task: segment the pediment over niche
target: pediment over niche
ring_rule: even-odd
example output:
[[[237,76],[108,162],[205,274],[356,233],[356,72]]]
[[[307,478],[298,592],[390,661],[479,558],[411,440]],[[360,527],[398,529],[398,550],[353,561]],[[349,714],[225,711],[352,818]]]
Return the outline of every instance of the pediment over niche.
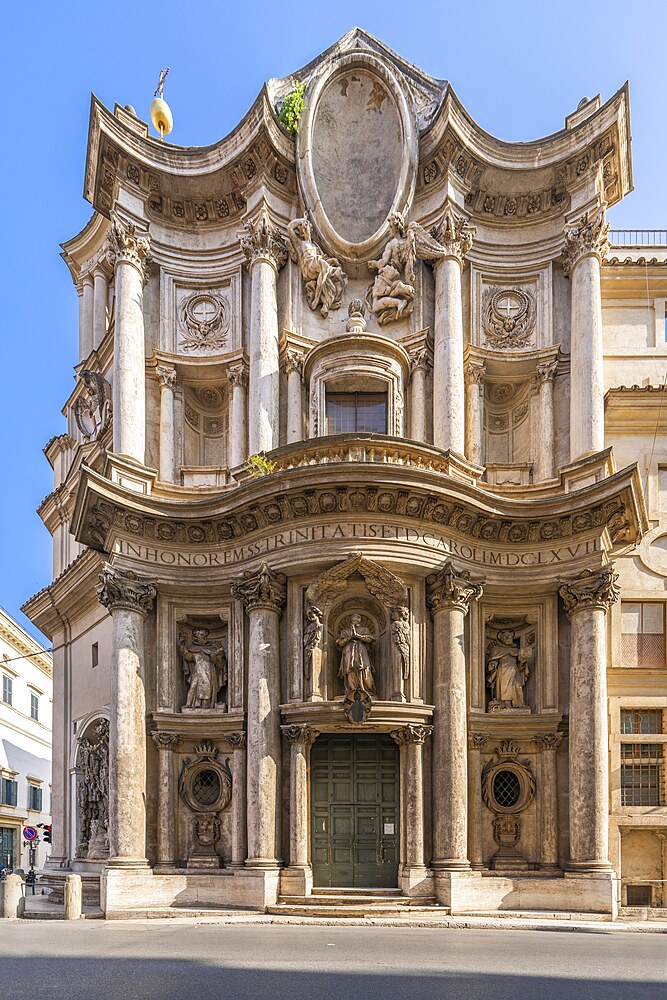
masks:
[[[370,593],[380,601],[385,608],[406,605],[408,596],[405,584],[393,573],[373,560],[366,558],[359,552],[321,574],[309,587],[306,594],[308,601],[313,605],[324,611],[346,590],[349,578],[355,573],[359,573],[363,578]]]

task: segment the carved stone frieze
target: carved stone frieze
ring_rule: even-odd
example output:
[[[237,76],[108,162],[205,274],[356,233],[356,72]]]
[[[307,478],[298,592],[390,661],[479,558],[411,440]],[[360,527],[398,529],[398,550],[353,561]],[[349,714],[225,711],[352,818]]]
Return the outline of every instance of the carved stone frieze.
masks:
[[[369,591],[387,608],[398,606],[404,606],[407,600],[407,590],[402,581],[387,569],[374,561],[364,557],[362,553],[357,553],[323,573],[307,589],[307,598],[312,605],[325,610],[346,590],[349,577],[358,571],[364,579]]]
[[[307,217],[291,220],[287,227],[288,249],[291,258],[299,267],[304,284],[307,300],[311,309],[320,311],[322,316],[326,317],[330,311],[340,308],[342,299],[347,283],[347,277],[337,258],[325,255],[317,243],[313,241],[311,223]]]
[[[242,580],[232,584],[231,589],[233,596],[243,601],[248,611],[260,609],[267,609],[281,614],[286,601],[286,579],[285,574],[272,572],[266,563],[263,563],[257,572],[245,571]]]
[[[587,610],[598,609],[606,612],[611,605],[617,601],[620,591],[617,584],[618,576],[614,571],[612,566],[607,566],[598,571],[584,570],[573,581],[563,581],[558,592],[563,600],[567,614],[570,618],[576,613]]]
[[[432,615],[440,611],[454,609],[466,614],[472,601],[480,600],[483,589],[481,583],[473,582],[468,571],[458,571],[450,560],[447,560],[441,569],[436,573],[427,576],[427,602]]]
[[[257,218],[248,220],[244,225],[244,232],[240,238],[240,245],[250,268],[259,260],[269,261],[277,270],[285,265],[287,258],[287,251],[280,233],[271,223],[266,213],[262,212]]]
[[[586,212],[580,219],[577,225],[565,229],[565,247],[563,253],[563,267],[565,274],[569,276],[578,262],[587,256],[595,255],[601,263],[609,248],[608,232],[610,227],[606,220],[605,205],[596,212]]]
[[[536,306],[534,297],[525,289],[516,287],[499,289],[487,288],[484,294],[482,309],[482,324],[487,340],[493,347],[511,350],[525,347],[531,340],[535,326],[536,316]]]
[[[89,369],[80,372],[79,380],[85,387],[85,395],[79,396],[74,405],[74,414],[76,423],[85,441],[94,440],[101,436],[111,423],[112,417],[112,392],[110,384],[101,374]]]
[[[150,263],[150,242],[146,233],[140,235],[134,224],[123,222],[117,218],[113,218],[108,237],[108,257],[114,268],[120,263],[129,263],[138,269],[144,282],[148,279]]]
[[[120,571],[107,566],[100,575],[100,585],[97,589],[98,598],[104,607],[111,611],[123,609],[138,613],[145,617],[151,611],[157,591],[155,584],[151,581],[140,578],[132,571]]]
[[[179,307],[179,318],[182,334],[180,345],[181,349],[187,352],[201,350],[220,350],[226,343],[230,322],[230,314],[227,301],[224,296],[211,291],[198,291],[189,295],[182,300]]]

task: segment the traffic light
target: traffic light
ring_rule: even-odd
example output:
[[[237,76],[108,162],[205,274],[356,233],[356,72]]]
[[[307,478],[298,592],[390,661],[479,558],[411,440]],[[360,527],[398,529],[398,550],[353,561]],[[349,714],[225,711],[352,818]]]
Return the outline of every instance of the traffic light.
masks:
[[[50,825],[39,823],[41,824],[37,824],[38,828],[41,828],[42,832],[42,841],[45,843],[52,844],[52,826]]]

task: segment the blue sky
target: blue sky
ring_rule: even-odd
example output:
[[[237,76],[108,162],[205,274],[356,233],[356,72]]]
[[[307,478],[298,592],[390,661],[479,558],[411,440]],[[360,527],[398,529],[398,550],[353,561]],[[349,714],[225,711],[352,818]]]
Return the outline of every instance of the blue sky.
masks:
[[[321,3],[285,2],[149,2],[118,0],[110,4],[38,2],[7,5],[2,16],[4,41],[0,72],[0,119],[4,133],[1,179],[0,334],[3,351],[3,419],[0,423],[0,455],[5,473],[0,494],[0,604],[32,632],[18,605],[50,581],[51,540],[34,510],[52,487],[51,471],[41,451],[48,438],[66,429],[60,411],[72,388],[77,342],[77,297],[66,267],[59,257],[59,244],[80,231],[92,211],[81,196],[91,90],[107,105],[131,103],[145,119],[160,68],[171,65],[165,92],[175,118],[174,144],[204,145],[223,137],[241,119],[268,77],[288,75],[357,24],[430,74],[449,80],[472,116],[488,131],[506,140],[530,140],[560,129],[583,95],[608,97],[630,80],[635,191],[610,214],[616,228],[667,228],[667,126],[665,110],[667,1],[663,0],[562,0],[558,3],[519,2],[355,2],[337,0]]]

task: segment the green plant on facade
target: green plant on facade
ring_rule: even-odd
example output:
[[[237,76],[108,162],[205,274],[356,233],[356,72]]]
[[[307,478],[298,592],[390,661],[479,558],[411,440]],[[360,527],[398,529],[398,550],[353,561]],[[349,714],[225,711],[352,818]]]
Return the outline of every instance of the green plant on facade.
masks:
[[[285,97],[278,108],[278,120],[286,129],[289,132],[296,135],[299,129],[300,118],[305,108],[304,95],[307,84],[296,81],[295,86]]]
[[[267,458],[265,454],[263,452],[252,455],[247,459],[245,467],[251,478],[259,478],[271,474],[275,469],[275,462]]]

